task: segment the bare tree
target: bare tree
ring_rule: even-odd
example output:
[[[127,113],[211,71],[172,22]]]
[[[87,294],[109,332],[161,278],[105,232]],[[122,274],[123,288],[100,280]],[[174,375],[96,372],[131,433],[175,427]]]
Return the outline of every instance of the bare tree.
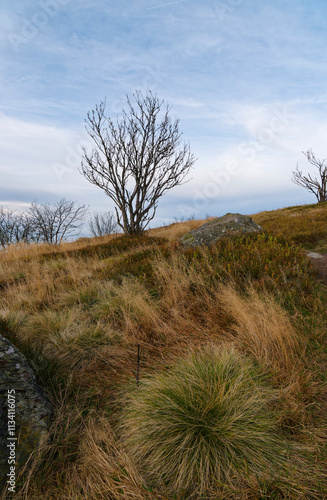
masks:
[[[95,144],[95,148],[89,154],[84,147],[81,168],[82,174],[92,183],[101,188],[114,201],[118,224],[126,234],[137,234],[142,233],[154,216],[158,205],[159,198],[168,190],[181,184],[195,161],[188,145],[181,143],[181,134],[178,127],[179,120],[171,121],[169,114],[171,108],[167,105],[163,113],[160,112],[164,101],[160,101],[150,90],[144,97],[140,91],[133,94],[134,102],[127,96],[128,111],[123,110],[123,115],[114,122],[105,115],[105,101],[100,103],[96,108],[87,114],[86,129]]]
[[[30,243],[35,241],[35,236],[32,223],[31,218],[27,213],[23,213],[21,214],[16,214],[15,217],[14,234],[13,232],[14,239],[14,243],[21,243],[19,242]]]
[[[292,181],[296,184],[308,190],[313,193],[316,197],[319,203],[327,201],[327,166],[325,165],[326,159],[319,160],[311,150],[305,152],[301,151],[306,157],[311,164],[318,169],[319,178],[313,177],[309,174],[306,176],[302,174],[302,171],[300,171],[298,165],[295,171],[293,171],[293,176]]]
[[[0,206],[0,245],[4,248],[11,244],[23,242],[27,243],[33,241],[34,237],[30,218],[25,214],[18,214],[11,210],[7,210]]]
[[[117,228],[117,222],[114,216],[111,212],[105,212],[103,213],[95,213],[89,221],[89,227],[91,234],[95,237],[99,237],[111,234],[115,232]]]
[[[13,242],[14,227],[15,223],[15,218],[13,210],[7,210],[2,207],[0,209],[0,243],[2,247],[6,247]]]
[[[36,240],[50,244],[58,244],[69,237],[77,235],[76,231],[80,229],[87,211],[86,205],[76,206],[76,202],[67,200],[63,198],[52,206],[48,203],[44,204],[33,202],[28,212],[31,218],[32,225],[35,235]]]

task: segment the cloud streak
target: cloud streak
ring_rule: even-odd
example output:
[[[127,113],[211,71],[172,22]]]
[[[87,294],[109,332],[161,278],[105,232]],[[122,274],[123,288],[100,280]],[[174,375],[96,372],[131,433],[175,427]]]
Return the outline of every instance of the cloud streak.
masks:
[[[325,157],[327,96],[325,86],[327,68],[325,47],[327,40],[326,28],[327,6],[325,2],[294,1],[258,2],[253,0],[209,0],[201,3],[194,0],[149,4],[148,0],[124,1],[118,4],[97,0],[39,0],[14,1],[0,5],[0,14],[6,26],[0,44],[2,103],[0,111],[0,171],[2,180],[0,200],[19,206],[30,201],[33,194],[42,201],[50,201],[63,196],[90,204],[93,210],[111,209],[111,201],[79,174],[80,143],[86,140],[83,134],[83,121],[88,111],[107,96],[107,110],[114,117],[120,114],[127,93],[150,88],[172,105],[172,116],[180,118],[180,127],[198,159],[191,182],[170,193],[161,201],[167,212],[171,212],[166,200],[176,208],[180,203],[192,207],[193,190],[202,189],[203,202],[198,212],[199,217],[208,211],[233,211],[234,204],[251,213],[251,206],[265,208],[265,199],[277,207],[285,202],[285,195],[299,203],[307,198],[305,192],[290,183],[291,173],[304,150],[312,147],[318,157]],[[237,162],[242,168],[215,196],[206,195],[212,177],[225,170],[228,162]]]
[[[147,10],[152,10],[160,8],[174,5],[186,2],[187,0],[179,0],[177,1],[166,3],[161,4],[157,6],[147,8]]]

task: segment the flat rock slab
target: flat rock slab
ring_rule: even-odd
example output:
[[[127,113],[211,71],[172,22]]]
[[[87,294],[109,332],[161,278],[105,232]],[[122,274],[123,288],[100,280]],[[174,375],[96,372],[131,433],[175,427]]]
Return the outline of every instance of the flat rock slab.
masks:
[[[242,215],[237,213],[235,214],[229,213],[221,217],[216,218],[204,224],[197,229],[187,233],[180,239],[184,246],[189,247],[195,247],[201,245],[210,245],[223,238],[237,234],[242,234],[257,233],[262,231],[262,228],[257,224],[248,216]]]
[[[315,252],[306,252],[308,257],[310,258],[313,266],[317,274],[317,278],[326,286],[327,286],[327,254],[322,254]]]
[[[0,405],[0,491],[6,484],[9,488],[15,480],[19,467],[24,465],[32,452],[37,449],[43,437],[47,436],[48,423],[51,413],[51,405],[35,379],[34,374],[25,357],[11,342],[0,335],[0,390],[1,394]]]
[[[316,252],[307,252],[307,256],[312,259],[320,259],[324,257],[325,256],[321,254]]]

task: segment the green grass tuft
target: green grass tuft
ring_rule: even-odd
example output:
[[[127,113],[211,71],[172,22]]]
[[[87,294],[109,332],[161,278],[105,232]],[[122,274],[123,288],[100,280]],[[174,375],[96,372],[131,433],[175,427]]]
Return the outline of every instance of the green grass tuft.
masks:
[[[159,486],[162,482],[173,494],[188,493],[201,495],[215,482],[221,484],[237,484],[241,479],[250,475],[260,476],[274,473],[287,460],[287,444],[277,430],[277,418],[270,405],[277,394],[268,384],[255,364],[232,348],[217,348],[212,346],[183,360],[169,372],[153,376],[141,382],[140,388],[134,387],[125,395],[122,428],[122,438],[130,457],[134,460],[151,485]]]

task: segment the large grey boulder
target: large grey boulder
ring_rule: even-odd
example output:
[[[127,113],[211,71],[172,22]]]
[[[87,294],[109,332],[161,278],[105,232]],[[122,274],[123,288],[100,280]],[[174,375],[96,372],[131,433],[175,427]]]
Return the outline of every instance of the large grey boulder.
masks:
[[[23,354],[8,340],[0,335],[0,390],[1,394],[0,405],[0,491],[6,485],[10,492],[14,492],[18,468],[25,464],[31,453],[37,449],[42,439],[46,439],[49,419],[51,414],[51,405],[38,384],[32,370]]]
[[[237,234],[259,233],[263,229],[248,216],[242,215],[237,213],[235,214],[229,213],[223,216],[213,219],[198,228],[187,233],[180,239],[185,247],[193,247],[201,245],[209,245],[223,238]]]

